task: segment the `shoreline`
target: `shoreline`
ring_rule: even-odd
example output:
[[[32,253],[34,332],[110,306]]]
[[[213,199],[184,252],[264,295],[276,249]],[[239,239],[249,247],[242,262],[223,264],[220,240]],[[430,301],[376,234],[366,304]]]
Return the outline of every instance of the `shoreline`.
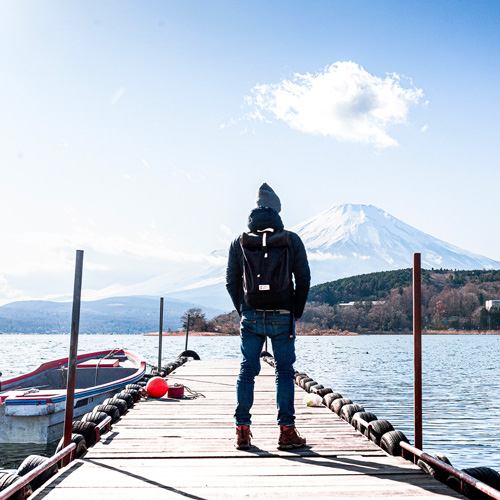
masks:
[[[388,336],[401,335],[413,335],[413,332],[361,332],[339,331],[335,330],[329,331],[323,331],[313,330],[312,332],[302,333],[296,333],[297,336],[351,336],[384,335]],[[446,331],[435,331],[428,330],[422,331],[422,335],[500,335],[500,330],[484,331],[474,330]],[[233,334],[217,332],[208,332],[195,331],[189,332],[189,336],[218,336],[236,337],[240,334]],[[187,333],[175,331],[177,332],[162,332],[163,337],[173,336],[171,337],[184,337]],[[159,332],[152,332],[150,333],[142,334],[145,336],[159,336]]]

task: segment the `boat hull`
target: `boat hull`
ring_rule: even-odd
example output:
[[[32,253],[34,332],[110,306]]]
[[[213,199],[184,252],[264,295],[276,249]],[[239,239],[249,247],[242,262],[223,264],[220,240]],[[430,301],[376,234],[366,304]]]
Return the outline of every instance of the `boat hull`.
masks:
[[[12,392],[4,391],[0,394],[2,401],[0,405],[0,443],[11,444],[28,443],[45,444],[60,439],[63,433],[64,420],[66,403],[66,390],[46,388],[42,390],[27,390],[17,387]],[[128,368],[126,376],[115,380],[109,380],[105,383],[98,386],[83,387],[76,390],[75,395],[73,419],[77,420],[107,399],[123,389],[125,385],[138,381],[145,373],[145,363],[141,356],[128,352],[126,362],[130,365],[133,361],[134,369]],[[51,370],[63,370],[67,364],[67,360],[59,360],[48,364]],[[32,373],[2,384],[9,386],[20,384],[27,379],[34,379]],[[94,377],[94,368],[80,368],[80,378]],[[79,356],[79,361],[93,358],[100,359],[96,355],[103,357],[106,352]],[[113,374],[105,373],[106,368],[101,368],[105,378],[112,378]],[[35,373],[44,373],[41,366]],[[119,374],[120,370],[115,368],[115,373]],[[66,361],[66,365],[61,362]]]

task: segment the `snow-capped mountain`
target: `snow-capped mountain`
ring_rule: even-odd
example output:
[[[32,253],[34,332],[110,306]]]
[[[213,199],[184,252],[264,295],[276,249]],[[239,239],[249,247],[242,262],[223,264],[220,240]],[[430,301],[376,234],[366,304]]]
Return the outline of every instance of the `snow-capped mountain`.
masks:
[[[460,269],[500,269],[500,262],[467,251],[447,243],[412,227],[373,205],[357,205],[347,204],[333,207],[306,221],[290,229],[300,235],[306,247],[310,261],[313,283],[320,283],[349,276],[379,271],[384,271],[411,267],[413,262],[413,253],[421,253],[422,267],[429,268]]]
[[[333,207],[290,229],[300,235],[308,252],[313,285],[345,277],[379,271],[384,271],[412,267],[413,253],[420,252],[422,256],[422,266],[426,268],[471,269],[500,269],[500,262],[461,249],[431,236],[408,225],[373,205],[358,205],[347,204]],[[227,251],[217,251],[212,254],[210,262],[193,264],[188,268],[177,268],[147,281],[131,286],[114,286],[100,291],[92,298],[101,298],[120,295],[161,295],[228,311],[233,308],[224,286]]]

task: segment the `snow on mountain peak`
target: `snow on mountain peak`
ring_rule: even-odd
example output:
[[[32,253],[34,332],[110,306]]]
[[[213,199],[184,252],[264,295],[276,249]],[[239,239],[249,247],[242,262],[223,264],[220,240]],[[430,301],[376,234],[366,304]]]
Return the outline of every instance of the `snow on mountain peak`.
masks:
[[[307,248],[311,250],[323,251],[340,243],[353,240],[358,241],[362,239],[371,241],[374,245],[380,245],[380,229],[388,224],[384,220],[396,220],[392,216],[372,205],[364,205],[345,204],[334,206],[301,224],[294,226],[291,230],[298,233],[302,238]]]
[[[330,262],[328,269],[319,270],[319,274],[314,281],[319,282],[328,274],[342,277],[369,272],[411,267],[413,253],[418,252],[422,254],[422,265],[429,268],[433,267],[457,269],[490,268],[498,268],[500,263],[479,255],[476,255],[444,242],[412,227],[373,205],[344,204],[332,207],[303,223],[291,228],[301,236],[306,247],[311,261]]]

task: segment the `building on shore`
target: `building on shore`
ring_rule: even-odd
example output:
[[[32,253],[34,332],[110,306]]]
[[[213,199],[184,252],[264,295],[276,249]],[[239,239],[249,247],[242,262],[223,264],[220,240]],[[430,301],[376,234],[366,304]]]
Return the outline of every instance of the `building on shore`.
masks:
[[[352,302],[343,303],[339,303],[338,306],[341,307],[353,307],[356,305],[360,305],[364,306],[368,305],[375,306],[380,306],[386,303],[384,302],[386,301],[350,301]],[[500,301],[496,301],[496,302],[500,302]]]
[[[485,302],[485,308],[489,311],[492,309],[500,309],[500,300],[488,300],[486,301]]]

